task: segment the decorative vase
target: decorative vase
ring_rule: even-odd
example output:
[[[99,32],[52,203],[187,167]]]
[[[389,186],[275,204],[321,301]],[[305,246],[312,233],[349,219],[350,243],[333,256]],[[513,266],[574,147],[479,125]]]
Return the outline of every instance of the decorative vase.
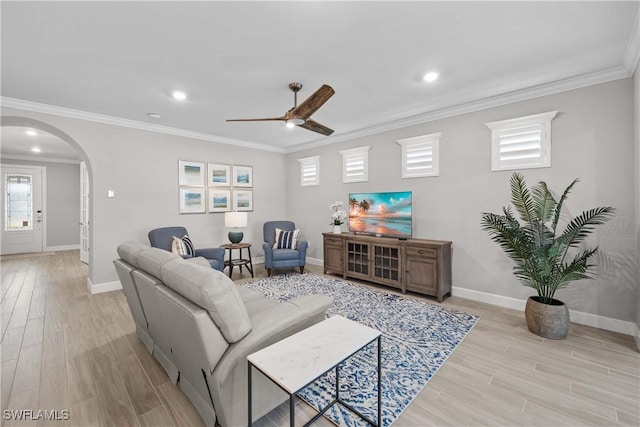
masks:
[[[341,234],[342,233],[342,229],[341,225],[333,225],[333,233],[337,234]]]
[[[566,305],[561,301],[554,299],[551,300],[551,304],[545,304],[540,301],[540,297],[536,296],[532,296],[528,298],[525,309],[525,317],[527,326],[530,332],[545,338],[558,340],[566,338],[570,321],[569,311]]]

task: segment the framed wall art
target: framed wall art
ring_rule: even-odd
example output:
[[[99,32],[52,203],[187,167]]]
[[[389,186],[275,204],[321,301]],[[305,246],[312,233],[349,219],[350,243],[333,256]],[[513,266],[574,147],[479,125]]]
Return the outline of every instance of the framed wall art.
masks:
[[[233,168],[233,187],[253,187],[253,179],[252,166],[234,165]]]
[[[179,203],[180,208],[179,210],[180,214],[195,213],[205,213],[205,188],[196,188],[180,187],[179,194],[180,198]]]
[[[180,160],[179,163],[179,186],[205,187],[205,164],[201,162],[197,162]]]
[[[212,213],[215,212],[225,212],[231,210],[231,191],[228,189],[224,189],[210,188],[208,194],[208,212]]]
[[[231,187],[231,165],[226,164],[208,163],[208,186],[219,187]]]
[[[233,210],[242,211],[253,211],[253,190],[241,190],[233,189]]]

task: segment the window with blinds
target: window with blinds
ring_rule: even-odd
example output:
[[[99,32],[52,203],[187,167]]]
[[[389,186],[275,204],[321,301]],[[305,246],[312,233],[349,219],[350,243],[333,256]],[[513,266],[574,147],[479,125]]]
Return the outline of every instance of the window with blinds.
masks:
[[[551,167],[551,120],[556,116],[557,111],[544,113],[485,124],[492,130],[492,171],[547,167]]]
[[[369,146],[365,146],[352,149],[339,151],[343,158],[343,183],[360,182],[364,182],[368,181],[368,152],[371,147]]]
[[[439,176],[439,140],[442,133],[435,133],[426,135],[403,139],[397,141],[402,147],[402,178],[413,178],[435,176]]]
[[[312,157],[301,158],[297,160],[300,162],[300,178],[301,186],[315,186],[319,185],[319,168],[320,164],[319,160],[319,156],[310,156]]]

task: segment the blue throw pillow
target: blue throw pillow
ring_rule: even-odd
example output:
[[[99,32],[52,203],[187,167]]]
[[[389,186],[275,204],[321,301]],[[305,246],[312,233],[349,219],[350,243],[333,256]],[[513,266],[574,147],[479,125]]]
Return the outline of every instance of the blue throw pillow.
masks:
[[[276,227],[275,234],[275,242],[272,249],[296,249],[297,245],[297,239],[299,231],[298,229],[290,231],[282,230]]]

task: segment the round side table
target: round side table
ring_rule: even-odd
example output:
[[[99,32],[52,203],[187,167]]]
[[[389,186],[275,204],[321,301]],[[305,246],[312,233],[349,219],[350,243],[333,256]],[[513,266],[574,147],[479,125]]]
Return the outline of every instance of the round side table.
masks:
[[[243,265],[250,272],[252,277],[254,277],[254,273],[253,269],[251,253],[250,249],[252,245],[248,243],[241,243],[233,244],[228,244],[219,245],[220,247],[229,251],[229,259],[224,261],[225,267],[229,267],[228,275],[231,279],[234,267],[239,267],[241,274]],[[233,250],[235,249],[239,250],[239,258],[233,258]],[[247,249],[248,258],[243,258],[242,250]]]

